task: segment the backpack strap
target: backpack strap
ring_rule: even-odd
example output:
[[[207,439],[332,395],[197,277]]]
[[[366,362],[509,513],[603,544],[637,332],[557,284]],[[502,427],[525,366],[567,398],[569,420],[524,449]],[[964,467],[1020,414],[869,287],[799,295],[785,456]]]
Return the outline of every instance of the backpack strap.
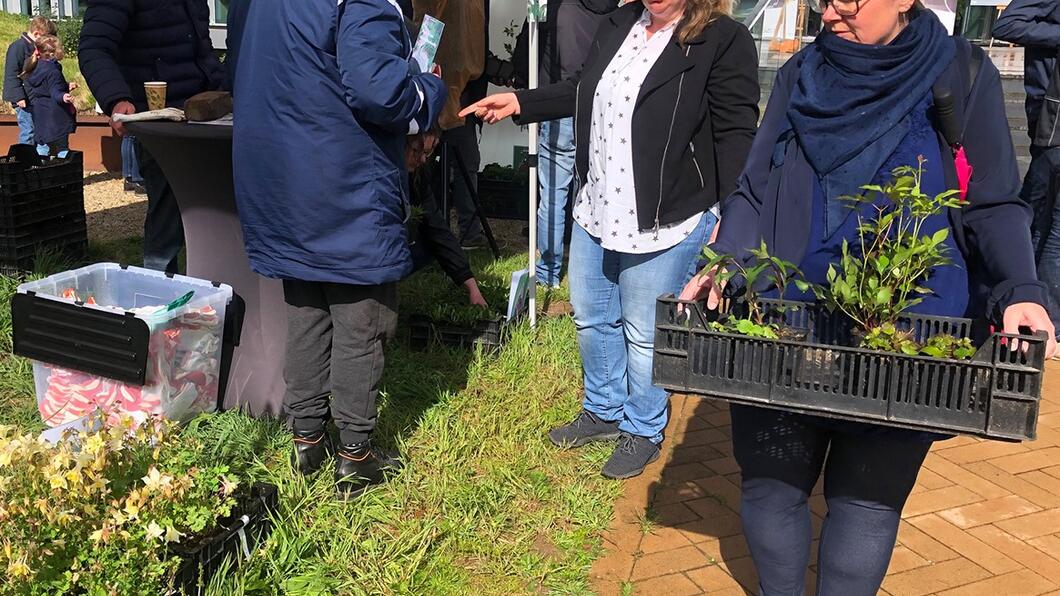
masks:
[[[971,99],[971,91],[977,79],[986,55],[980,47],[970,44],[966,39],[954,36],[953,38],[956,52],[950,67],[933,86],[932,90],[939,130],[955,153],[962,146],[967,121],[968,103]]]

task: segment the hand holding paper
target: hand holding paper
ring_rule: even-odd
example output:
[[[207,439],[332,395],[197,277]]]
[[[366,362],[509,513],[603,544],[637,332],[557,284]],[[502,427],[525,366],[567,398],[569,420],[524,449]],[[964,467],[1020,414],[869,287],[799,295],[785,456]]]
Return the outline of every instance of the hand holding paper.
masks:
[[[411,58],[418,63],[421,73],[434,72],[434,60],[437,53],[445,24],[429,15],[425,15],[422,22],[417,40],[414,46]],[[435,74],[440,75],[440,68]]]

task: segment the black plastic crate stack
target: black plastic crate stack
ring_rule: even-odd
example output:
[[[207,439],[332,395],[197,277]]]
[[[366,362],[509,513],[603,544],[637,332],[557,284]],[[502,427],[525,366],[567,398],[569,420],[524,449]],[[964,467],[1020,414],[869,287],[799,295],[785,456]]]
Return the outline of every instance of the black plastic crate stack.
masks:
[[[436,321],[429,317],[421,315],[413,315],[408,319],[409,345],[412,349],[422,351],[437,343],[450,348],[471,350],[479,346],[486,352],[499,350],[507,342],[508,332],[506,317],[501,316],[480,320],[471,326],[463,326],[450,323]]]
[[[272,520],[278,509],[278,489],[274,484],[258,483],[252,486],[250,494],[238,500],[229,520],[219,520],[217,533],[205,540],[199,542],[191,549],[175,548],[173,552],[183,560],[174,578],[175,593],[190,596],[203,594],[212,579],[218,572],[226,559],[232,560],[234,567],[247,558],[256,547],[267,539],[273,528]]]
[[[83,186],[83,158],[81,152],[71,152],[66,158],[43,158],[43,165],[28,168],[13,157],[0,157],[0,274],[15,274],[33,269],[37,255],[45,253],[54,254],[73,261],[84,260],[87,249],[87,232]]]
[[[708,324],[719,316],[716,312],[704,312],[698,303],[684,303],[683,312],[679,312],[680,301],[669,296],[658,300],[653,373],[655,383],[670,390],[698,394],[723,400],[816,415],[942,433],[958,433],[1003,440],[1035,439],[1045,357],[1046,337],[987,333],[971,360],[940,359],[856,348],[848,318],[816,305],[790,302],[799,308],[789,315],[785,326],[805,334],[805,341],[763,339],[714,331]],[[920,342],[943,333],[959,337],[974,337],[973,321],[965,319],[909,315],[898,324]],[[1016,339],[1024,349],[1016,351],[1010,349]]]

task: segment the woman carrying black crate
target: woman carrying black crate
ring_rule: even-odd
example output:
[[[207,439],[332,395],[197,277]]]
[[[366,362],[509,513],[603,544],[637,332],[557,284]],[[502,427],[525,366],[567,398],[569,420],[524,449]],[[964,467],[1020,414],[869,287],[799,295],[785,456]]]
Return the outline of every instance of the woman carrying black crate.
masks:
[[[825,32],[779,70],[769,103],[736,192],[725,201],[715,251],[742,256],[764,238],[772,255],[799,265],[811,283],[825,284],[828,266],[839,261],[843,241],[857,240],[857,215],[841,197],[858,194],[861,184],[887,182],[894,167],[923,165],[921,189],[928,197],[965,186],[966,203],[925,223],[924,235],[948,228],[947,244],[952,263],[932,270],[925,284],[933,292],[911,310],[921,314],[992,319],[1014,334],[1023,326],[1049,334],[1048,355],[1055,353],[1054,330],[1046,312],[1043,287],[1036,278],[1028,208],[1019,198],[1020,182],[1005,111],[999,72],[981,52],[960,39],[950,38],[937,17],[912,0],[820,0]],[[888,567],[904,505],[932,442],[943,436],[733,404],[731,410],[734,453],[742,473],[741,517],[764,596],[802,595],[811,551],[812,527],[808,496],[823,472],[828,513],[821,530],[816,593],[825,596],[869,596],[877,593]],[[716,307],[721,294],[712,272],[702,272],[686,286],[682,299],[708,298],[708,307]],[[973,167],[970,179],[957,174],[964,155]],[[951,89],[954,102],[934,104]]]

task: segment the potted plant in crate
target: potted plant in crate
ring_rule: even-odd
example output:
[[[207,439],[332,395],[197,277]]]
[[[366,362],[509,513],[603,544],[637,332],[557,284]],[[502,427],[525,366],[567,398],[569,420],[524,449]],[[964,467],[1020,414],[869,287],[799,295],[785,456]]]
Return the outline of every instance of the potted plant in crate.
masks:
[[[212,543],[211,538],[222,531],[217,522],[246,507],[241,479],[224,463],[211,460],[203,444],[178,436],[167,422],[155,420],[134,430],[131,421],[97,432],[82,431],[54,445],[8,426],[0,426],[0,521],[4,528],[0,551],[0,568],[7,572],[0,580],[0,593],[167,594],[188,586],[178,579],[188,561],[175,553],[183,547],[188,559],[195,557],[199,545]]]
[[[945,242],[950,232],[945,227],[929,235],[921,233],[928,219],[960,205],[958,190],[947,191],[933,197],[921,191],[924,162],[922,156],[917,167],[906,166],[895,169],[891,181],[883,185],[865,185],[862,194],[844,198],[858,213],[858,243],[853,249],[848,241],[843,241],[839,263],[829,265],[826,284],[808,284],[797,267],[770,254],[764,242],[756,249],[749,250],[747,260],[717,253],[709,247],[703,248],[704,271],[716,271],[716,279],[723,284],[738,279],[738,307],[711,325],[718,330],[774,339],[783,338],[805,339],[805,331],[785,327],[786,313],[803,307],[783,300],[785,291],[792,284],[805,293],[810,290],[829,311],[840,313],[852,321],[851,341],[861,348],[943,358],[970,358],[976,351],[969,338],[939,333],[918,344],[911,330],[903,328],[900,318],[932,292],[922,285],[934,268],[952,265]],[[763,287],[776,289],[777,299],[763,301],[757,290]],[[872,205],[873,217],[864,217],[863,205]],[[877,199],[882,196],[888,200],[881,205]]]
[[[705,249],[704,257],[720,282],[729,282],[722,308],[713,322],[696,304],[683,304],[672,298],[660,299],[657,320],[654,369],[656,383],[666,388],[801,412],[943,432],[962,432],[993,438],[1022,440],[1034,437],[1046,343],[1045,338],[992,333],[979,348],[971,342],[972,320],[911,313],[931,292],[926,281],[937,267],[953,266],[947,245],[949,226],[929,233],[931,219],[960,206],[957,190],[929,197],[921,189],[925,161],[921,157],[916,166],[897,168],[888,184],[863,186],[864,193],[847,199],[858,212],[856,238],[842,245],[839,260],[827,269],[825,283],[811,286],[804,281],[797,268],[772,256],[762,244],[742,260]],[[783,289],[791,284],[818,299],[814,303],[786,301]],[[1016,352],[1005,346],[1013,338],[1027,349]],[[776,298],[765,298],[759,291],[773,285]],[[682,318],[682,308],[690,308],[695,316]]]
[[[854,333],[860,347],[915,355],[920,353],[943,358],[970,358],[975,351],[969,338],[957,338],[943,334],[932,336],[925,345],[916,342],[911,331],[900,327],[899,318],[932,292],[922,285],[935,268],[952,264],[945,242],[949,235],[949,228],[943,228],[929,235],[922,232],[927,220],[950,209],[960,208],[959,190],[949,190],[933,197],[923,193],[921,186],[925,161],[921,156],[916,167],[901,167],[894,170],[892,181],[884,185],[863,186],[864,193],[846,198],[858,212],[858,246],[855,253],[844,239],[839,265],[829,265],[826,285],[816,285],[813,290],[823,304],[848,316],[856,325]],[[864,218],[860,207],[866,204],[874,206],[874,217]],[[884,206],[874,204],[880,195],[889,199]]]
[[[725,254],[719,254],[708,246],[703,248],[702,258],[706,261],[704,271],[716,271],[715,278],[719,284],[741,289],[734,308],[709,325],[717,331],[771,339],[806,339],[805,331],[785,325],[788,312],[795,310],[798,306],[784,301],[785,290],[793,284],[803,291],[810,289],[810,285],[803,279],[802,272],[793,264],[769,254],[766,244],[763,240],[759,247],[748,251],[749,259],[744,260]],[[758,290],[762,286],[776,288],[778,299],[774,302],[762,302]],[[738,280],[738,285],[729,283]]]

